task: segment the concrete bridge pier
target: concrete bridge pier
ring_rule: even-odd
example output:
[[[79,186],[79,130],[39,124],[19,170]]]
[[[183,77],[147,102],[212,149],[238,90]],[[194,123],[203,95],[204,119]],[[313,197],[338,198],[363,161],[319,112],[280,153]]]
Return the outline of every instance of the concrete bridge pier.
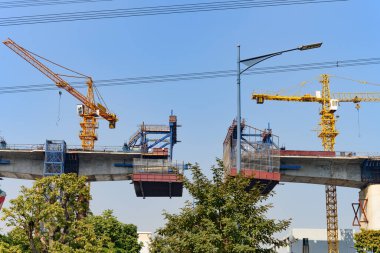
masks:
[[[360,228],[367,230],[380,230],[380,184],[370,184],[359,192],[360,219]]]

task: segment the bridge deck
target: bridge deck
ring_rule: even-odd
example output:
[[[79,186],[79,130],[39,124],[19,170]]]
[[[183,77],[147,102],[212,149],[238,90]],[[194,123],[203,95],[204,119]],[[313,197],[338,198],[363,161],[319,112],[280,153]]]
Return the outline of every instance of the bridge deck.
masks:
[[[367,183],[362,181],[360,167],[364,160],[368,159],[368,156],[334,156],[336,157],[312,156],[283,155],[280,157],[282,169],[280,181],[285,182],[321,184],[328,184],[347,187],[360,188],[366,187]],[[143,154],[136,152],[95,151],[91,151],[68,150],[67,153],[77,154],[79,158],[79,175],[83,175],[88,177],[90,181],[132,180],[132,172],[131,168],[120,166],[120,164],[133,164],[133,158],[149,157],[162,158],[160,155],[148,154]],[[26,179],[31,180],[42,177],[43,173],[44,159],[44,150],[0,150],[0,177]]]
[[[285,182],[304,183],[343,186],[343,187],[362,188],[368,184],[362,181],[361,174],[361,170],[360,166],[364,160],[368,159],[368,157],[362,156],[322,157],[324,156],[281,156],[281,166],[287,168],[296,168],[294,169],[285,169],[281,170],[281,182]]]

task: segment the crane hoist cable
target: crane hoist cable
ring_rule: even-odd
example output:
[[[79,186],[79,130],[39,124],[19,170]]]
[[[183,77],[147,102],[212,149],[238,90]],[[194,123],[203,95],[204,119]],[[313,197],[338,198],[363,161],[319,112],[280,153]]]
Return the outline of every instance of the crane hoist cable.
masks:
[[[358,102],[355,106],[355,107],[357,110],[357,115],[358,131],[358,135],[359,139],[361,137],[360,122],[360,105]]]
[[[62,92],[60,91],[58,92],[59,96],[58,109],[58,115],[56,124],[58,127],[58,125],[60,121],[61,107],[61,100]]]

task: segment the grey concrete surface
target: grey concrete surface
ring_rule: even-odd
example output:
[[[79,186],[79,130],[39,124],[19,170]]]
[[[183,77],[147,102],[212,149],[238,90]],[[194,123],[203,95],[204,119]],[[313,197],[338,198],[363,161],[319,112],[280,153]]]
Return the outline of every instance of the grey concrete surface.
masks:
[[[69,151],[66,153],[76,153],[79,157],[79,175],[83,175],[88,177],[90,181],[102,181],[125,180],[129,180],[131,175],[131,169],[123,167],[115,167],[114,163],[127,163],[131,164],[134,158],[141,157],[140,153],[108,152]],[[0,150],[0,159],[5,160],[9,160],[10,164],[4,164],[0,165],[0,177],[9,178],[28,179],[33,180],[43,176],[44,162],[44,150]]]
[[[316,184],[324,184],[355,188],[363,188],[368,184],[361,181],[361,171],[360,164],[369,157],[320,157],[298,156],[289,156],[287,157],[281,156],[281,165],[297,165],[301,167],[296,170],[281,170],[281,181],[284,182],[303,183]]]
[[[361,173],[360,164],[368,157],[331,157],[285,156],[281,158],[281,165],[298,165],[300,169],[294,170],[281,170],[281,182],[321,184],[329,184],[339,186],[358,188],[364,188],[367,184],[361,181]],[[114,163],[132,163],[133,159],[141,156],[141,153],[108,152],[95,151],[69,151],[66,153],[76,153],[79,157],[79,175],[87,176],[90,181],[100,181],[131,180],[131,169],[120,167],[115,167]],[[32,180],[43,176],[44,158],[44,150],[0,150],[0,159],[10,161],[10,163],[0,165],[0,177],[11,178],[28,179]]]

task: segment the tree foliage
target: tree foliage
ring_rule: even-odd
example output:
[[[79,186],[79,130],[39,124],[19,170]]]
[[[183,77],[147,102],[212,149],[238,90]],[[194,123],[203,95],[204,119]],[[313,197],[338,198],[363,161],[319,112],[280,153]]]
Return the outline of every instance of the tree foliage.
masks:
[[[360,233],[356,233],[354,236],[355,243],[355,247],[358,253],[363,253],[367,252],[380,253],[380,230],[361,230]]]
[[[111,210],[105,210],[101,216],[89,216],[88,218],[90,222],[94,227],[95,233],[99,238],[104,237],[103,242],[103,250],[111,250],[111,252],[124,253],[136,253],[140,252],[141,246],[137,240],[138,236],[137,231],[137,227],[132,224],[124,224],[118,221]]]
[[[265,216],[271,205],[264,203],[270,195],[265,196],[261,195],[259,186],[248,189],[251,180],[240,176],[224,178],[223,163],[218,159],[218,166],[212,168],[213,179],[209,180],[201,171],[198,165],[191,167],[192,181],[185,179],[185,187],[194,199],[194,203],[187,202],[178,215],[164,212],[164,216],[167,222],[165,226],[157,230],[151,245],[151,252],[170,253],[174,252],[189,253],[214,252],[218,253],[249,252],[275,252],[275,249],[286,245],[286,241],[274,238],[274,234],[285,230],[290,224],[290,220],[278,220],[270,219]]]
[[[25,233],[29,245],[32,252],[47,252],[54,248],[69,244],[73,241],[73,228],[78,227],[81,219],[85,217],[89,209],[88,204],[90,197],[89,187],[86,183],[86,177],[78,177],[74,174],[64,174],[60,176],[45,177],[35,182],[32,188],[21,187],[21,193],[16,199],[10,200],[11,207],[3,209],[4,215],[3,219],[6,219],[8,226],[21,228]]]
[[[25,252],[37,253],[54,252],[76,253],[99,252],[138,252],[140,248],[137,239],[137,231],[135,225],[122,224],[113,216],[111,211],[106,211],[102,216],[92,216],[89,210],[90,190],[85,177],[78,177],[74,174],[63,174],[59,176],[46,177],[35,181],[34,185],[30,188],[22,187],[20,194],[16,199],[10,200],[10,207],[3,209],[4,215],[1,219],[6,220],[7,226],[13,228],[8,234],[0,237],[0,252],[8,252],[12,253]],[[119,232],[119,238],[114,232]]]

